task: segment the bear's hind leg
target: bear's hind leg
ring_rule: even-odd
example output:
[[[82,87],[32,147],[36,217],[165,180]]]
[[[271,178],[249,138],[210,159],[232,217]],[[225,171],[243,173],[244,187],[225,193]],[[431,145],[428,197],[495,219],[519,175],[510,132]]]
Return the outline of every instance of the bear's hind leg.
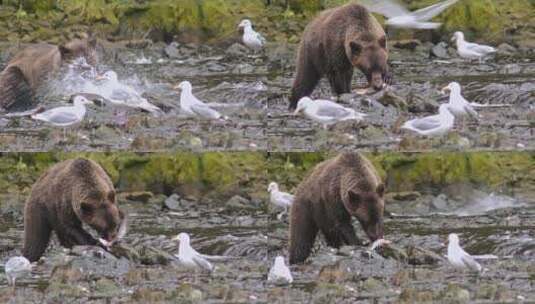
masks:
[[[25,257],[31,262],[37,261],[42,256],[48,245],[52,228],[50,226],[46,216],[46,210],[34,202],[29,201],[26,205],[24,215],[24,243],[22,253],[24,257]]]

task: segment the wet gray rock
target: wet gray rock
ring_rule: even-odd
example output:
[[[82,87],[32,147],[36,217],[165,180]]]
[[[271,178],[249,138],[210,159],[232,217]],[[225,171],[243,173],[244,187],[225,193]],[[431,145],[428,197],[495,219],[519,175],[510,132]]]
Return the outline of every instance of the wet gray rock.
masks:
[[[521,73],[522,69],[519,64],[508,64],[500,68],[500,73],[505,74],[517,74]]]
[[[382,93],[383,94],[376,98],[378,102],[385,106],[392,106],[403,109],[407,107],[407,101],[402,97],[396,94],[393,89],[387,87],[387,88],[381,91]]]
[[[408,260],[409,264],[414,265],[435,265],[439,263],[443,260],[441,256],[432,251],[419,247],[413,246],[409,246],[407,249]]]
[[[501,43],[497,48],[497,52],[500,54],[507,55],[511,55],[517,52],[517,49],[514,47],[506,43]]]
[[[175,211],[181,209],[181,205],[180,196],[177,194],[173,194],[166,199],[165,198],[164,204],[164,208]]]
[[[238,64],[233,68],[232,72],[236,74],[249,74],[254,72],[255,68],[251,64],[245,63],[240,63],[242,64]]]
[[[145,265],[168,265],[173,264],[176,259],[174,256],[166,252],[151,246],[141,246],[135,249],[139,252],[140,258],[140,262]]]
[[[446,211],[450,211],[454,209],[454,207],[448,198],[445,194],[439,194],[439,195],[435,197],[432,201],[430,206],[432,211],[436,211],[441,212]]]
[[[470,299],[470,292],[467,290],[456,284],[449,284],[446,288],[446,289],[442,291],[441,296],[441,300],[446,301],[449,303],[469,303]]]
[[[172,42],[172,43],[166,46],[164,50],[164,53],[168,58],[173,59],[179,59],[181,58],[181,54],[179,50],[180,44],[176,42]]]
[[[286,44],[281,44],[274,48],[269,48],[265,51],[267,51],[267,55],[268,65],[270,69],[281,69],[289,65],[294,59],[295,55],[295,51]]]
[[[79,272],[81,277],[88,279],[104,277],[112,278],[121,276],[128,272],[130,268],[130,264],[128,260],[124,258],[117,258],[110,253],[99,247],[93,246],[75,246],[70,251],[71,255],[55,266],[52,275],[52,277],[56,276],[61,278],[63,276],[71,276],[68,274]]]
[[[93,291],[92,292],[92,296],[98,297],[101,298],[111,298],[119,296],[123,293],[119,284],[118,284],[114,281],[106,278],[102,278],[95,282],[95,286]]]
[[[233,43],[225,52],[226,56],[230,58],[233,58],[246,57],[249,52],[248,48],[242,44],[238,43]]]
[[[254,208],[249,200],[241,196],[237,195],[235,195],[226,202],[225,205],[227,208],[232,209],[238,210],[243,209],[249,210]]]
[[[378,249],[378,251],[382,257],[389,259],[396,260],[394,261],[407,262],[408,260],[408,255],[406,251],[402,248],[392,244],[390,244],[382,247]]]
[[[431,54],[436,57],[444,59],[449,59],[450,57],[449,53],[448,52],[448,47],[447,43],[443,42],[441,42],[437,44],[431,49]]]

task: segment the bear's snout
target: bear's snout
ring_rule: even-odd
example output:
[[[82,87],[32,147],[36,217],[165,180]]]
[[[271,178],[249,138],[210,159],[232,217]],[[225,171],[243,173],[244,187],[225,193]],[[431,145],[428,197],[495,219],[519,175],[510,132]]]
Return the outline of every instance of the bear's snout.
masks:
[[[384,82],[383,74],[381,72],[377,71],[376,72],[372,72],[370,82],[370,86],[377,90],[381,90],[383,88]]]

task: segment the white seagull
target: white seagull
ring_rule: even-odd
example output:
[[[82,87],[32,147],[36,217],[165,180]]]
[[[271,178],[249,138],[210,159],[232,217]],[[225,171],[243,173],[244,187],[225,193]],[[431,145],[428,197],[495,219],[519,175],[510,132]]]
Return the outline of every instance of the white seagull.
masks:
[[[277,284],[290,284],[293,282],[293,278],[290,269],[286,266],[284,261],[284,257],[278,255],[275,259],[274,263],[269,272],[268,277],[268,281],[273,282]]]
[[[73,106],[64,106],[50,109],[44,112],[31,115],[32,119],[39,120],[49,123],[55,126],[62,127],[67,127],[81,122],[86,114],[86,110],[85,105],[94,103],[79,95],[74,97]]]
[[[452,82],[442,89],[444,93],[448,91],[450,92],[449,99],[448,103],[450,112],[455,116],[459,118],[462,118],[466,116],[470,116],[478,121],[480,115],[475,111],[473,106],[461,95],[461,87],[459,83],[455,82]]]
[[[18,257],[13,257],[9,259],[5,265],[5,271],[8,282],[8,284],[15,286],[16,282],[16,279],[28,276],[30,273],[32,268],[29,260],[22,256],[16,256]]]
[[[457,51],[460,57],[468,59],[476,59],[480,60],[488,55],[496,52],[496,49],[490,46],[482,45],[474,43],[467,42],[464,37],[464,33],[458,31],[453,34],[452,41],[456,41]]]
[[[296,115],[303,112],[306,117],[323,125],[326,130],[328,126],[338,122],[348,120],[354,120],[361,121],[366,115],[349,108],[344,107],[334,102],[327,100],[313,100],[308,97],[302,97],[299,101],[296,109],[294,113]]]
[[[449,236],[449,242],[447,250],[447,259],[455,268],[460,269],[469,269],[476,272],[480,272],[482,269],[481,265],[475,260],[472,256],[465,252],[459,244],[459,239],[457,234],[451,233]]]
[[[186,233],[180,233],[172,240],[179,240],[179,245],[178,254],[174,256],[176,256],[181,265],[187,268],[192,269],[199,269],[206,270],[212,273],[214,267],[208,260],[205,256],[199,253],[194,249],[190,245],[190,236]]]
[[[203,118],[209,120],[226,119],[226,117],[223,117],[220,113],[198,99],[193,95],[192,90],[192,84],[188,81],[184,81],[174,88],[181,90],[180,99],[180,107],[183,112],[190,116]]]
[[[287,211],[291,205],[294,199],[294,195],[284,192],[280,191],[276,182],[271,182],[268,187],[268,191],[270,194],[270,202],[274,205],[284,208],[284,211],[282,212],[277,216],[280,221],[281,216],[289,211]]]
[[[249,48],[255,51],[258,51],[262,49],[266,42],[266,40],[261,34],[257,32],[253,29],[251,21],[247,19],[243,19],[245,20],[242,20],[238,27],[239,28],[243,28],[244,33],[242,39],[244,44]]]
[[[428,136],[438,136],[446,134],[453,128],[454,122],[454,116],[449,110],[449,104],[442,104],[439,108],[439,114],[410,120],[404,123],[401,128],[413,131],[421,135]]]
[[[428,29],[435,29],[440,27],[441,23],[431,22],[427,22],[458,1],[459,0],[448,0],[434,4],[428,7],[417,10],[413,12],[408,11],[402,4],[395,0],[385,0],[372,2],[369,0],[363,3],[364,6],[373,12],[381,14],[388,18],[386,21],[386,25],[399,28]]]
[[[141,109],[149,112],[156,116],[160,116],[163,112],[160,108],[150,103],[144,98],[133,88],[125,84],[119,82],[117,74],[113,71],[109,70],[102,75],[97,76],[94,80],[104,80],[104,84],[97,87],[99,92],[105,98],[114,104],[122,106]]]

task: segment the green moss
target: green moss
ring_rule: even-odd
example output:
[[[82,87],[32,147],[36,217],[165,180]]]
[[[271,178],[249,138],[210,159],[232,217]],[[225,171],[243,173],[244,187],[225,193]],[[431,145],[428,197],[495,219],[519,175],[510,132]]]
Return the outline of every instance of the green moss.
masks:
[[[176,192],[188,196],[212,198],[219,202],[236,194],[260,198],[266,196],[266,186],[271,181],[278,181],[285,190],[293,190],[301,181],[318,163],[335,155],[334,153],[274,153],[238,152],[234,153],[212,152],[208,153],[160,153],[150,154],[128,153],[25,153],[3,154],[0,158],[0,188],[5,193],[17,193],[27,195],[35,181],[47,168],[60,161],[77,157],[85,157],[96,161],[107,171],[119,191],[148,191],[167,194]],[[462,183],[469,183],[493,190],[527,189],[527,191],[535,191],[535,154],[518,152],[498,153],[398,153],[366,154],[387,183],[390,192],[407,191],[437,190],[451,184]]]

